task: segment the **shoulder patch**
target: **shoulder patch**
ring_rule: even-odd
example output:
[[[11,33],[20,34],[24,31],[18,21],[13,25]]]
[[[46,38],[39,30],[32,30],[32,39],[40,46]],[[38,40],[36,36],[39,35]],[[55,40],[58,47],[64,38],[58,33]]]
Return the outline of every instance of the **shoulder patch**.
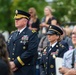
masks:
[[[36,31],[37,30],[32,30],[32,33],[35,33]]]
[[[64,48],[64,45],[60,44],[58,45],[63,48]]]

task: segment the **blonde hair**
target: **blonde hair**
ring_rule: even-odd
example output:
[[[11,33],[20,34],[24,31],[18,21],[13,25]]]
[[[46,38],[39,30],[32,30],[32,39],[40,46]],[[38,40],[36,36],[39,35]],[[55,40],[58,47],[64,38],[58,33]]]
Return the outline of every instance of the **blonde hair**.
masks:
[[[52,9],[50,6],[47,6],[43,9],[48,8],[50,12],[51,14],[53,10]]]
[[[28,9],[30,10],[28,11],[32,11],[34,15],[35,20],[37,18],[36,9],[33,7],[32,7]]]

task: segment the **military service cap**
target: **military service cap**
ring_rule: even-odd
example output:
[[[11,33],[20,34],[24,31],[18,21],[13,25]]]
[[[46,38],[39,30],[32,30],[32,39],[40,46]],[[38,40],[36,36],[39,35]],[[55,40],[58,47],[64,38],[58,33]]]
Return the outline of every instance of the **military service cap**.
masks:
[[[15,19],[24,18],[29,19],[30,15],[30,14],[24,11],[20,10],[16,10],[15,13],[14,19],[15,17]]]
[[[50,35],[55,34],[62,35],[63,33],[62,29],[59,27],[55,25],[51,25],[49,28],[47,33],[45,34]]]

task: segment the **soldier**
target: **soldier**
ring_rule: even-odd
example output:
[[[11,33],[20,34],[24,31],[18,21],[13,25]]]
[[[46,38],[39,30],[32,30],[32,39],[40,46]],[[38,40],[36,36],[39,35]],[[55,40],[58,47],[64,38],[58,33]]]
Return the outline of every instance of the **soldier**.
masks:
[[[55,58],[58,57],[63,57],[63,54],[67,51],[65,47],[61,44],[59,43],[60,35],[64,34],[63,33],[63,32],[60,27],[53,25],[52,24],[49,28],[49,29],[47,33],[47,37],[49,41],[50,42],[46,48],[44,48],[42,57],[41,58],[40,64],[41,66],[40,67],[41,75],[56,75],[55,66]]]
[[[35,75],[35,61],[36,57],[35,59],[37,53],[38,41],[37,33],[34,31],[29,30],[27,27],[27,23],[30,15],[28,13],[21,10],[16,10],[15,14],[16,14],[14,18],[15,18],[15,27],[19,30],[17,30],[11,34],[8,40],[8,41],[7,45],[10,59],[10,64],[11,68],[14,73],[14,75]]]

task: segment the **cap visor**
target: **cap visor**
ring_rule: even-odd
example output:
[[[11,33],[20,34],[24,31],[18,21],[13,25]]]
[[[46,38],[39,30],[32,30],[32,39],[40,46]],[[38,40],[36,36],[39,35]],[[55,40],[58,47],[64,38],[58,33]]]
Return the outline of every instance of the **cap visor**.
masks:
[[[57,33],[54,31],[49,31],[45,34],[48,35],[52,35]]]

